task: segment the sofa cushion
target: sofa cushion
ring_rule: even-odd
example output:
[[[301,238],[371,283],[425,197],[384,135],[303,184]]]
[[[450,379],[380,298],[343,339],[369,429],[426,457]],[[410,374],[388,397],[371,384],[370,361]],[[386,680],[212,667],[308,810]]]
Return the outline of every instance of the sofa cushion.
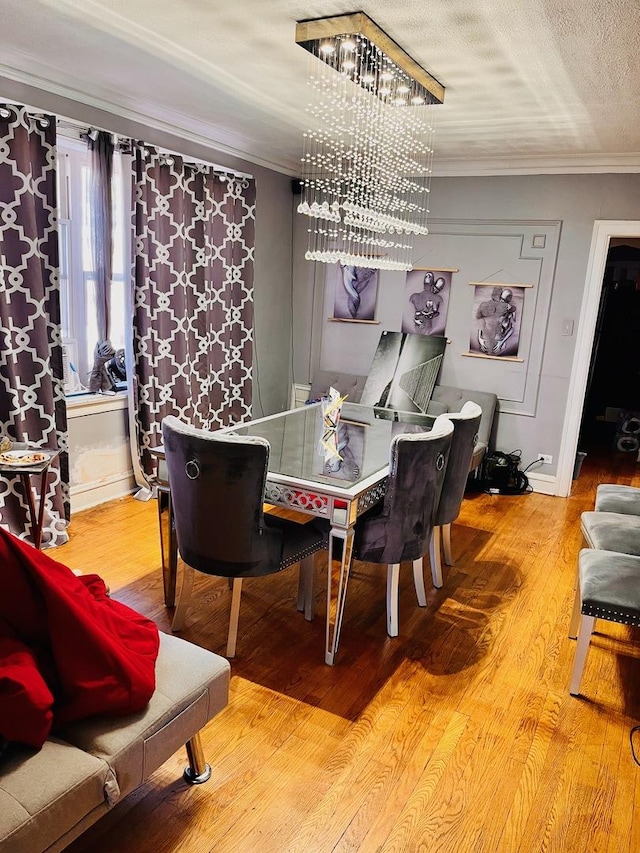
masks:
[[[119,797],[118,786],[113,773],[105,761],[87,754],[56,738],[50,738],[39,751],[14,745],[0,760],[0,852],[5,853],[28,853],[32,851],[59,850],[77,836],[87,824],[87,815],[93,815],[89,823],[106,811]]]
[[[314,372],[309,395],[309,401],[316,401],[322,396],[328,393],[329,388],[333,387],[343,395],[347,395],[349,402],[359,402],[365,382],[367,377],[351,374],[320,370]]]
[[[116,774],[122,795],[128,794],[183,745],[228,703],[229,665],[227,660],[207,650],[170,635],[160,633],[160,648],[156,666],[156,689],[147,707],[142,711],[126,718],[106,717],[102,716],[78,722],[64,730],[64,736],[77,747],[107,762]]]
[[[449,410],[448,406],[444,403],[439,401],[432,398],[429,402],[427,408],[427,414],[431,416],[436,417],[443,414],[446,414]]]
[[[11,636],[0,636],[0,660],[2,664],[0,668],[0,738],[21,743],[38,748],[42,746],[51,729],[53,718],[53,696],[38,668],[33,652],[21,641]]]

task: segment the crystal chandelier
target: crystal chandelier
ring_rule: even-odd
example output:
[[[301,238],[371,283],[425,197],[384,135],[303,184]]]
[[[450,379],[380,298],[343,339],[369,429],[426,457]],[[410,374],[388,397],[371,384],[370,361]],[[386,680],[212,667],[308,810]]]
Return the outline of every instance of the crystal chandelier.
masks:
[[[308,82],[311,96],[307,111],[309,122],[304,137],[301,184],[302,198],[297,211],[309,217],[307,260],[383,269],[411,269],[412,236],[427,234],[428,199],[433,151],[432,108],[444,101],[444,87],[414,61],[363,12],[297,23],[296,42],[310,52]]]

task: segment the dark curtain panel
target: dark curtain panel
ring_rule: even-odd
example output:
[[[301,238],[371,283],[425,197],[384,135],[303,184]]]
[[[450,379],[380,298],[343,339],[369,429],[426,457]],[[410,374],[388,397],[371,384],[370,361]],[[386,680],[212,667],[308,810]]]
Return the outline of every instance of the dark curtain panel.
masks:
[[[13,440],[62,450],[59,460],[50,468],[42,541],[44,545],[60,544],[67,541],[66,525],[69,514],[67,431],[61,343],[56,196],[56,129],[54,117],[35,117],[22,107],[1,105],[0,113],[0,252],[0,428]],[[26,501],[19,478],[0,476],[0,524],[22,538],[31,540]]]
[[[94,341],[94,361],[89,380],[89,390],[93,392],[107,391],[112,389],[113,384],[104,366],[115,353],[109,339],[110,333],[112,262],[113,239],[112,235],[113,211],[111,186],[113,171],[113,161],[114,147],[111,134],[104,131],[90,130],[86,137],[91,156],[90,200],[89,206],[93,267],[95,278],[95,288],[98,340]]]
[[[201,428],[218,428],[250,417],[252,397],[253,261],[255,209],[255,185],[253,180],[220,176],[211,168],[186,164],[177,156],[167,157],[147,147],[137,146],[134,155],[134,342],[135,373],[134,384],[134,404],[142,468],[146,476],[153,478],[155,466],[148,449],[161,443],[160,426],[163,417],[171,413]]]
[[[112,273],[112,209],[111,186],[113,171],[113,162],[114,146],[111,134],[104,131],[91,131],[87,137],[88,146],[91,152],[91,173],[90,192],[91,228],[92,250],[96,282],[97,322],[99,341],[110,339],[110,296]]]

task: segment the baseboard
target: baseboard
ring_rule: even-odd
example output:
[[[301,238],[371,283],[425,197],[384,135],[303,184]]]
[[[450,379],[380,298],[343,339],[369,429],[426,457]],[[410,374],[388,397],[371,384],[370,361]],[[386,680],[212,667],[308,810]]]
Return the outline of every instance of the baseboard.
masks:
[[[557,495],[557,476],[534,473],[527,473],[527,477],[534,492],[553,496]]]
[[[133,493],[137,487],[132,470],[123,474],[119,474],[93,482],[85,483],[70,488],[71,509],[72,514]]]
[[[307,384],[299,383],[293,383],[291,388],[290,407],[291,409],[303,406],[308,399],[311,386]]]

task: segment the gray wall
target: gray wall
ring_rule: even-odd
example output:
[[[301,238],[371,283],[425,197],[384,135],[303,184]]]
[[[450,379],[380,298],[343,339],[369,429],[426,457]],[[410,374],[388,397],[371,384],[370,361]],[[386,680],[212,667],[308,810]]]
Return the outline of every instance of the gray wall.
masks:
[[[520,447],[525,465],[540,452],[554,456],[553,466],[544,466],[544,474],[555,475],[560,445],[594,219],[640,220],[640,174],[437,178],[431,184],[430,236],[414,243],[414,266],[457,267],[461,270],[454,275],[446,334],[450,339],[441,374],[441,383],[495,391],[501,398],[496,445],[507,452]],[[297,382],[308,382],[316,367],[344,372],[367,373],[381,329],[400,330],[405,293],[404,273],[380,272],[377,316],[380,326],[331,323],[327,318],[331,315],[333,274],[304,260],[306,223],[296,221],[294,249],[294,375]],[[522,362],[510,364],[460,357],[468,349],[473,290],[468,281],[519,282],[523,277],[535,286],[526,293],[523,319]],[[532,250],[532,236],[545,235],[545,249]],[[573,335],[562,334],[563,323],[573,320]]]
[[[268,414],[287,408],[291,378],[291,314],[292,199],[291,178],[224,153],[205,145],[156,128],[148,127],[119,116],[4,78],[0,76],[0,99],[15,100],[31,107],[145,141],[174,151],[252,174],[257,182],[254,296],[255,301],[254,400],[254,415]]]

